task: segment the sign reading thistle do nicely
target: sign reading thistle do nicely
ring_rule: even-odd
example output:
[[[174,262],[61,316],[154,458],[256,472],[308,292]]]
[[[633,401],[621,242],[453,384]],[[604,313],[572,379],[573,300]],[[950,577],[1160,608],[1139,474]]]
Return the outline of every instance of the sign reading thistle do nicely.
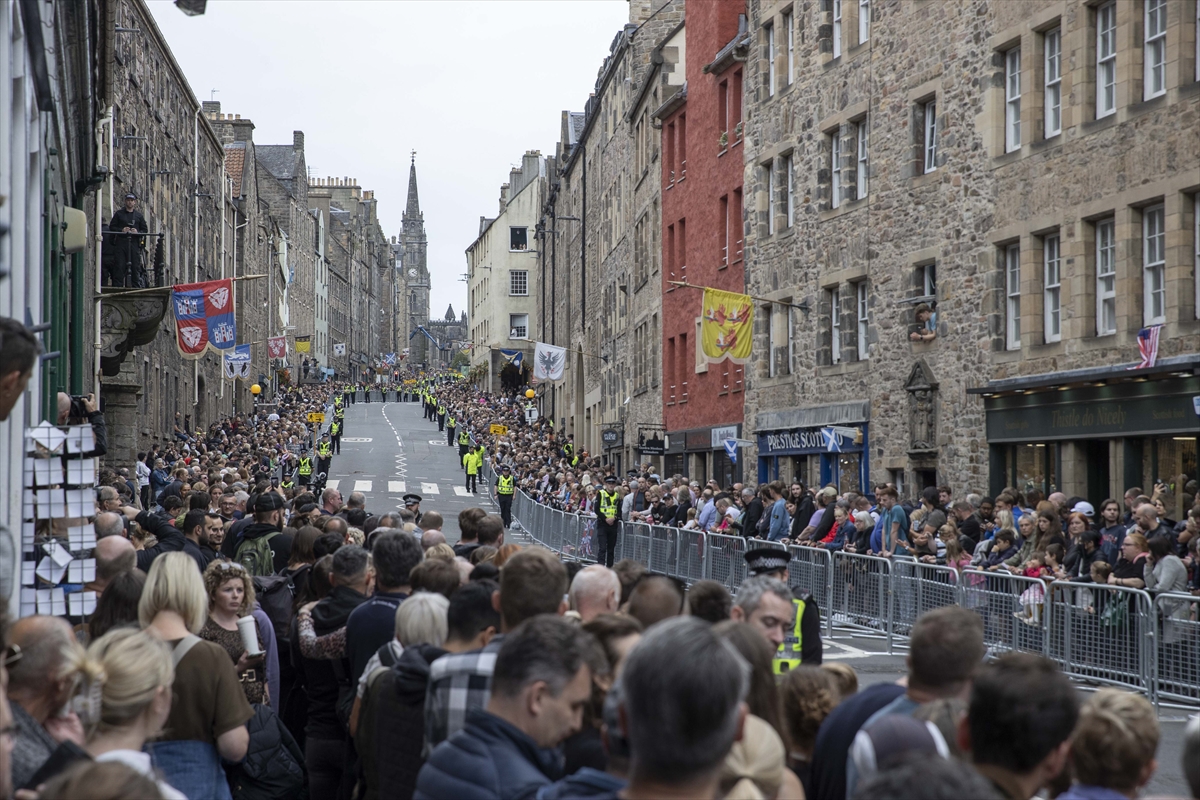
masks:
[[[176,322],[178,349],[183,357],[189,359],[198,359],[210,348],[221,353],[234,351],[236,339],[236,327],[233,309],[232,281],[227,279],[199,283],[174,285],[172,295],[172,306]]]

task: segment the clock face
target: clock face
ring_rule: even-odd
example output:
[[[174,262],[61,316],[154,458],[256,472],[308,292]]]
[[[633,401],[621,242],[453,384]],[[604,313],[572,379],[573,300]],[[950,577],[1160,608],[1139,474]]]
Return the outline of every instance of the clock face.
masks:
[[[408,275],[411,277],[416,277],[418,271],[414,268],[410,268],[408,271]]]

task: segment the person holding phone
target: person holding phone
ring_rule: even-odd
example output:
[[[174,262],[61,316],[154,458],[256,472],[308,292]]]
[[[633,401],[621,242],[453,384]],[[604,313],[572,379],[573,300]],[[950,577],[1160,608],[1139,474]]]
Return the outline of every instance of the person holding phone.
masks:
[[[255,601],[253,581],[243,566],[235,562],[218,561],[211,564],[204,572],[204,584],[210,605],[208,619],[198,635],[203,639],[219,645],[227,652],[233,662],[247,700],[253,704],[267,703],[269,698],[265,670],[265,649],[261,631],[258,632],[257,653],[252,655],[247,650],[238,629],[238,620],[250,614]]]

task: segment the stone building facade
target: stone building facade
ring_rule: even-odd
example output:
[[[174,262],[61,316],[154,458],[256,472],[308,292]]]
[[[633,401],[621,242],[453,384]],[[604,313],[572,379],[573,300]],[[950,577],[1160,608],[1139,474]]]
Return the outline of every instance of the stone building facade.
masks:
[[[440,345],[437,349],[431,348],[436,354],[436,359],[432,366],[436,368],[449,368],[456,355],[465,351],[470,353],[470,325],[467,311],[463,310],[457,317],[451,304],[442,319],[434,319],[429,322],[427,328]]]
[[[1166,476],[1196,475],[1197,418],[1186,399],[1196,393],[1198,237],[1195,202],[1200,176],[1196,4],[1150,0],[1134,2],[938,3],[899,1],[785,3],[749,0],[745,151],[747,291],[773,301],[757,304],[754,352],[764,354],[747,377],[746,430],[757,441],[758,478],[834,482],[845,491],[890,480],[911,497],[929,484],[985,492],[1012,486],[1102,499]],[[1139,371],[1138,330],[1161,323],[1158,366]],[[931,320],[916,319],[923,304],[936,310]]]
[[[661,299],[660,262],[654,242],[661,212],[658,185],[662,163],[646,140],[655,138],[649,98],[662,96],[662,85],[673,68],[661,69],[659,46],[679,27],[683,16],[683,0],[663,3],[631,2],[629,22],[615,37],[583,113],[564,112],[547,201],[540,223],[539,272],[546,276],[546,296],[538,298],[542,326],[550,325],[546,340],[569,349],[565,379],[543,394],[541,412],[552,416],[582,450],[603,455],[616,467],[624,470],[640,462],[639,433],[651,437],[662,429],[662,410],[656,392]]]

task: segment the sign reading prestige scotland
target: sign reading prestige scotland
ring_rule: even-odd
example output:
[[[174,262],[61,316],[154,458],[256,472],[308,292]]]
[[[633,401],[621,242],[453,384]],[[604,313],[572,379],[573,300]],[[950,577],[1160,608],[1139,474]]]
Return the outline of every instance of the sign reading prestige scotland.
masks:
[[[862,446],[856,445],[852,437],[845,437],[832,430],[819,428],[759,434],[759,455],[787,453],[811,453],[853,451]],[[834,438],[835,448],[830,448],[830,437]]]

